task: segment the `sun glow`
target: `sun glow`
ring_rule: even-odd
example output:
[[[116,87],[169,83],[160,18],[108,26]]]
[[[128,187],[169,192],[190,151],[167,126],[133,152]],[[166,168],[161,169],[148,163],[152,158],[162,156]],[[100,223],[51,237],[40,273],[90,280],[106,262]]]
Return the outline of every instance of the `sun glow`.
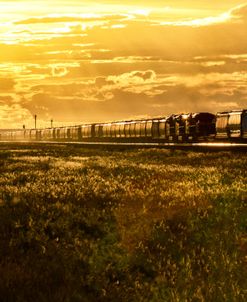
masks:
[[[160,25],[164,25],[183,26],[189,26],[193,27],[206,26],[219,23],[223,23],[228,21],[232,19],[230,12],[227,12],[215,17],[209,17],[198,19],[187,20],[175,21],[169,21],[159,22]]]
[[[60,124],[87,121],[127,119],[135,116],[168,114],[182,110],[219,110],[231,107],[245,107],[247,96],[246,58],[247,40],[247,3],[239,5],[239,0],[218,1],[170,0],[137,1],[123,0],[108,1],[100,0],[91,1],[71,0],[16,0],[0,1],[0,127],[9,127],[16,124],[14,119],[23,115],[27,121],[32,121],[35,114],[39,116],[40,122],[47,123],[47,117],[52,117]]]

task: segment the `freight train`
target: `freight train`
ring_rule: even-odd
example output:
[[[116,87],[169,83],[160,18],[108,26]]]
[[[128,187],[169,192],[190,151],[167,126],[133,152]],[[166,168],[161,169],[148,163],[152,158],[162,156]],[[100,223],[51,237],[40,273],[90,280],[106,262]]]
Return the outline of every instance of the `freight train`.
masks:
[[[84,124],[73,126],[38,129],[4,130],[0,131],[0,141],[52,141],[69,142],[73,141],[82,142],[93,142],[132,143],[149,143],[153,142],[164,143],[182,143],[216,141],[230,141],[247,142],[247,108],[240,110],[235,110],[224,112],[220,112],[216,114],[205,112],[182,114],[174,114],[166,117],[143,119],[136,120],[118,121],[107,123],[100,123]]]

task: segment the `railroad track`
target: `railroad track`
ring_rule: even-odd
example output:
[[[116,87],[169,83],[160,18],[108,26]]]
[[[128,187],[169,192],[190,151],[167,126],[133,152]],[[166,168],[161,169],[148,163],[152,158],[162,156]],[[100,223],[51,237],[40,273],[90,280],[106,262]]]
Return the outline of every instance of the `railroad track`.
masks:
[[[47,145],[68,146],[83,147],[96,148],[100,147],[107,148],[120,149],[139,148],[137,149],[146,148],[155,148],[177,150],[175,149],[182,150],[208,151],[227,151],[229,150],[234,151],[238,151],[247,152],[247,143],[211,142],[186,143],[169,143],[151,142],[147,143],[127,142],[89,142],[67,141],[62,141],[64,142],[58,141],[0,141],[0,147],[6,145],[30,146],[33,145],[37,146],[38,145],[44,146]]]

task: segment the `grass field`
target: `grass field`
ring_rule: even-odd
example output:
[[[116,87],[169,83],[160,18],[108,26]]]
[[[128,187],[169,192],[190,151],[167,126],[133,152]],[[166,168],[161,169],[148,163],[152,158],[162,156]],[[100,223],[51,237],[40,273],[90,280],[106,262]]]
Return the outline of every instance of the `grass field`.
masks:
[[[113,151],[63,147],[22,147],[5,145],[0,147],[0,301],[7,301],[139,301],[247,301],[247,155],[242,153],[221,152],[217,153],[201,153],[150,149],[146,150]]]

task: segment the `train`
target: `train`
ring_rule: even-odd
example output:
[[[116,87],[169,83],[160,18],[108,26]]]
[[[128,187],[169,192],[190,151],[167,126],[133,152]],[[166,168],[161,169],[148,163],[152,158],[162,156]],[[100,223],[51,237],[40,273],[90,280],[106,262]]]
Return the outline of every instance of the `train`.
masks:
[[[205,142],[225,141],[230,142],[247,142],[247,109],[242,109],[216,113],[203,112],[182,114],[173,114],[168,116],[135,120],[131,120],[86,124],[82,124],[73,126],[55,127],[40,129],[0,130],[0,141],[43,141],[76,142],[94,142],[123,143],[150,143],[154,142],[161,143],[182,143]]]

